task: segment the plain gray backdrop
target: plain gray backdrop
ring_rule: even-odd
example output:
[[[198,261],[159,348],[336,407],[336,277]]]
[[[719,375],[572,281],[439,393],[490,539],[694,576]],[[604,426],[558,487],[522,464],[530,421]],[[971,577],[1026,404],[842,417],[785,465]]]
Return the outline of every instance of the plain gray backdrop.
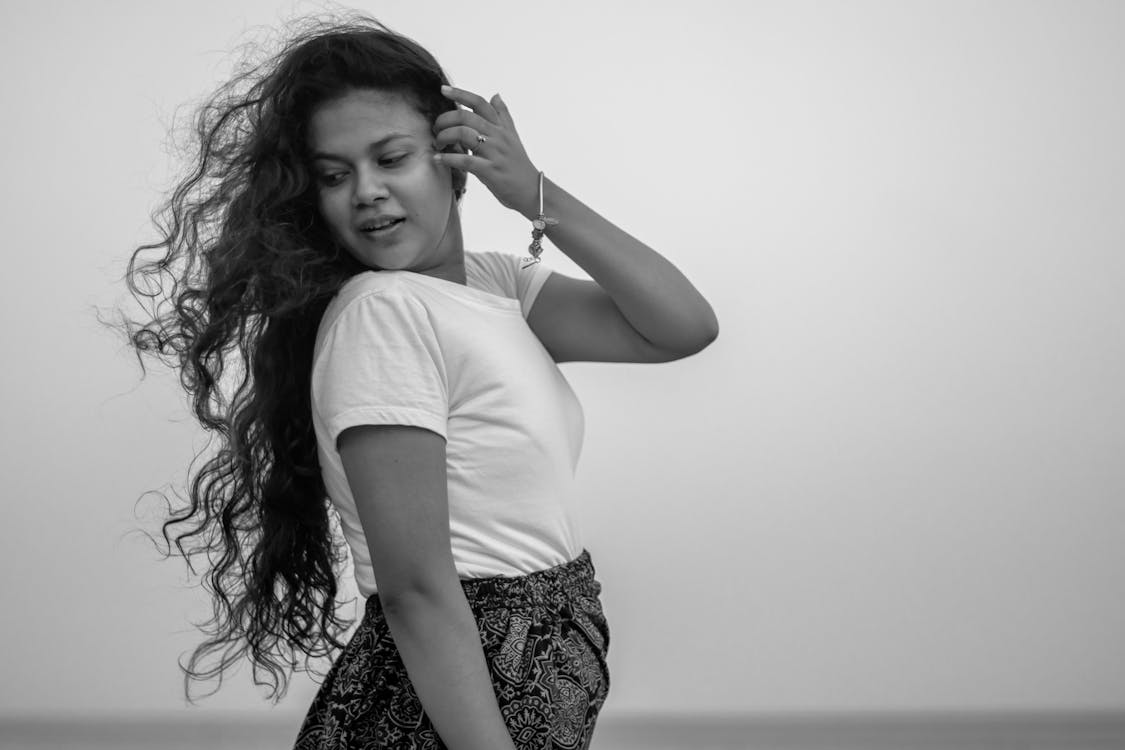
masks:
[[[663,365],[572,363],[561,366],[585,406],[587,430],[580,467],[582,530],[605,590],[613,686],[605,712],[1111,708],[1125,707],[1125,461],[1125,4],[1093,1],[595,2],[410,2],[366,3],[363,8],[432,49],[457,85],[507,101],[533,162],[559,184],[673,261],[714,305],[721,337],[699,356]],[[129,350],[97,324],[93,311],[128,302],[119,279],[132,248],[156,237],[147,217],[182,166],[164,148],[178,105],[198,100],[228,74],[248,30],[319,6],[248,0],[4,3],[0,15],[4,240],[2,405],[5,517],[0,526],[1,633],[5,654],[0,706],[5,714],[159,714],[183,708],[178,660],[202,639],[190,624],[211,610],[181,561],[164,562],[133,527],[154,528],[155,500],[134,504],[145,490],[183,486],[188,463],[205,442],[172,375],[158,369],[144,382]],[[464,210],[467,249],[525,252],[529,227],[472,179]],[[206,712],[269,712],[245,667],[204,703]],[[316,686],[299,676],[281,709],[302,715]],[[543,260],[559,273],[585,275],[549,242]]]

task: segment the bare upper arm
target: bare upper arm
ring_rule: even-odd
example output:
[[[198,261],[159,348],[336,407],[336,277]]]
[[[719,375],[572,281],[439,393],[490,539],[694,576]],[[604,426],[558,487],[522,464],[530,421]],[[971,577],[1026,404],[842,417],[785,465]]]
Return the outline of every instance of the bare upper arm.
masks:
[[[457,577],[450,542],[445,439],[429,429],[405,425],[363,425],[346,429],[339,435],[337,443],[345,474],[354,499],[368,545],[380,598],[385,603],[403,594],[432,590]]]
[[[663,363],[689,356],[689,352],[674,352],[654,345],[638,332],[624,316],[608,293],[596,281],[577,279],[553,271],[544,283],[527,317],[528,325],[556,362],[584,361],[597,362]]]

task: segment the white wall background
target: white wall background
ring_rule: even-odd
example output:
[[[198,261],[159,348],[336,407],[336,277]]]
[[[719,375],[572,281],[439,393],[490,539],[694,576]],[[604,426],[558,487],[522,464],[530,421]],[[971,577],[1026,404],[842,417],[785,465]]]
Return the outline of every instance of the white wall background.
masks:
[[[459,86],[506,97],[532,159],[555,180],[672,260],[714,304],[723,332],[703,354],[667,365],[563,364],[586,409],[588,431],[580,470],[583,522],[612,629],[610,712],[1125,708],[1125,390],[1125,4],[1108,2],[628,2],[532,3],[522,1],[426,2],[368,2],[364,8],[430,47]],[[201,639],[189,623],[210,613],[202,592],[188,587],[183,562],[164,562],[135,531],[134,502],[145,490],[179,486],[204,434],[193,425],[173,375],[157,371],[142,383],[133,356],[95,322],[92,308],[126,300],[118,278],[134,245],[155,238],[147,217],[178,167],[162,151],[175,106],[198,99],[225,75],[244,29],[318,7],[264,0],[24,2],[0,9],[3,253],[1,289],[4,516],[0,528],[1,634],[5,652],[0,707],[5,714],[158,714],[183,710],[178,660]],[[468,248],[523,251],[528,227],[473,181],[465,206]],[[264,702],[241,669],[201,711],[304,714],[316,686],[300,677],[279,710]],[[544,262],[572,276],[583,272],[549,244]]]

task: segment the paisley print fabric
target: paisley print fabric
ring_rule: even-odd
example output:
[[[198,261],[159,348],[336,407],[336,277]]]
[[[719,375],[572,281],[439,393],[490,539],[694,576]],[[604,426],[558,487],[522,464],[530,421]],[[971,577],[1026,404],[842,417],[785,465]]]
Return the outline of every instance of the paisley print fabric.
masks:
[[[478,624],[481,641],[502,716],[518,750],[588,750],[596,720],[607,697],[610,683],[606,659],[610,636],[599,597],[601,590],[588,550],[573,561],[525,576],[463,579],[461,583]],[[447,750],[421,705],[387,626],[378,596],[367,598],[364,615],[354,635],[327,674],[299,731],[294,750]]]

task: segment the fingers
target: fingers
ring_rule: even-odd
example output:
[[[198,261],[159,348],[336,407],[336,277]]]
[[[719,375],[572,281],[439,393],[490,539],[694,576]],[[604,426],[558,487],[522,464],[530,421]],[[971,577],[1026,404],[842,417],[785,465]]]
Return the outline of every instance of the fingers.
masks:
[[[478,135],[484,135],[475,129],[467,126],[455,126],[443,129],[435,135],[434,141],[439,149],[452,145],[458,144],[466,149],[474,151],[478,150],[484,142],[479,139]]]
[[[443,86],[443,92],[450,98],[471,107],[472,111],[459,109],[441,114],[435,122],[435,128],[446,127],[455,124],[465,124],[487,133],[487,125],[500,125],[515,130],[515,124],[510,112],[497,92],[488,103],[481,97],[466,91]]]
[[[484,162],[483,158],[465,154],[437,152],[433,156],[434,162],[440,166],[459,169],[476,174]]]
[[[496,109],[488,101],[476,94],[465,90],[444,85],[440,88],[444,95],[456,102],[468,107],[486,120],[494,124],[500,124],[500,119]]]
[[[470,127],[476,131],[491,137],[496,130],[497,125],[488,121],[476,113],[459,109],[441,113],[434,121],[433,130],[436,133],[446,128],[452,128],[458,125],[462,125]]]
[[[525,202],[529,181],[534,182],[538,174],[528,158],[516,131],[511,113],[498,94],[489,101],[467,90],[442,86],[443,95],[468,109],[459,108],[438,115],[433,123],[435,150],[471,151],[472,153],[437,153],[433,156],[436,165],[471,173],[479,179],[504,206],[515,208]]]
[[[490,102],[493,107],[496,111],[502,123],[514,132],[516,131],[514,121],[506,105],[497,93],[492,98]]]
[[[465,90],[442,86],[443,92],[452,99],[471,105],[475,111],[457,109],[441,113],[434,121],[433,130],[442,146],[459,143],[466,148],[476,150],[481,144],[477,136],[482,135],[489,139],[503,136],[504,131],[509,131],[518,138],[513,119],[507,107],[498,94],[494,95],[489,103],[482,98]]]

